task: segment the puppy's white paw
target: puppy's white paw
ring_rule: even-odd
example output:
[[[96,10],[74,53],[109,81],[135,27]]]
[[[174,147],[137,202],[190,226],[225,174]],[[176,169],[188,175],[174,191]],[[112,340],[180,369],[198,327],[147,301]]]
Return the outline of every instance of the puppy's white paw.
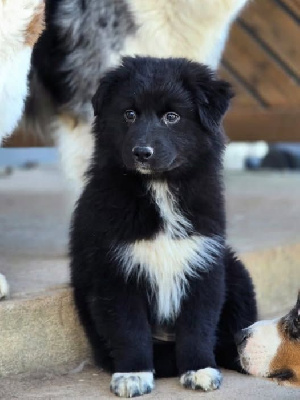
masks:
[[[222,375],[218,370],[213,368],[207,367],[207,368],[196,370],[198,371],[189,371],[183,374],[180,379],[180,383],[186,388],[196,390],[202,390],[206,392],[218,389],[220,387],[222,380]]]
[[[128,398],[140,396],[149,393],[153,390],[154,386],[153,372],[133,372],[129,373],[113,373],[110,388],[111,392],[120,397],[124,397]]]
[[[5,277],[5,276],[0,273],[0,300],[6,298],[4,297],[8,297],[9,293],[9,286]]]

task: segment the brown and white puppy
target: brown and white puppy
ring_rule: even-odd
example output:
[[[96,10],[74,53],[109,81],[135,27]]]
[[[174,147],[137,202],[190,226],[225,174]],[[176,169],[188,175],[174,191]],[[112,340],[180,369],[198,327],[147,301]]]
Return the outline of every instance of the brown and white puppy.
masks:
[[[284,317],[273,320],[260,321],[243,330],[236,336],[236,340],[241,363],[246,372],[252,375],[262,377],[271,378],[284,385],[291,385],[300,386],[300,291],[297,302],[294,308]]]
[[[33,47],[43,29],[44,23],[44,0],[0,0],[0,105],[0,146],[3,138],[11,134],[21,117],[24,107],[24,102],[27,95],[27,78],[30,67],[30,60]],[[0,273],[0,299],[7,297],[9,291],[9,287],[4,276]]]

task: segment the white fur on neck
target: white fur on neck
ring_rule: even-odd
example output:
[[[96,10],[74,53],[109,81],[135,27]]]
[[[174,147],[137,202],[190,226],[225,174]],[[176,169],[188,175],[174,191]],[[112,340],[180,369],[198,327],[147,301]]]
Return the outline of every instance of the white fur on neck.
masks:
[[[168,184],[164,182],[156,181],[152,181],[149,185],[149,189],[156,204],[160,212],[160,215],[164,222],[164,235],[171,238],[184,238],[188,237],[188,231],[192,229],[191,223],[182,215],[178,208],[177,201],[172,193],[169,188]]]
[[[196,234],[188,235],[187,230],[191,231],[192,225],[180,212],[177,203],[166,182],[153,182],[148,186],[152,196],[158,207],[165,226],[153,239],[135,241],[134,243],[126,244],[116,249],[115,256],[121,263],[124,269],[125,276],[129,276],[134,273],[147,279],[156,302],[158,321],[174,320],[180,311],[181,301],[187,291],[187,278],[194,275],[200,270],[206,272],[210,264],[218,254],[221,248],[219,237],[210,238]]]

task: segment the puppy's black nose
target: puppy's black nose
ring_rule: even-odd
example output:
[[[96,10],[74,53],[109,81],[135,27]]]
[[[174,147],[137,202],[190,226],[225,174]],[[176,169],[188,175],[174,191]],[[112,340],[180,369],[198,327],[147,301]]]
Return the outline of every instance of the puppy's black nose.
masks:
[[[235,334],[234,336],[235,342],[237,346],[245,345],[246,344],[246,340],[251,336],[251,331],[250,331],[246,328],[247,329],[243,329]]]
[[[149,160],[152,157],[153,153],[153,148],[147,146],[143,147],[137,146],[132,149],[133,154],[137,161],[142,162]]]

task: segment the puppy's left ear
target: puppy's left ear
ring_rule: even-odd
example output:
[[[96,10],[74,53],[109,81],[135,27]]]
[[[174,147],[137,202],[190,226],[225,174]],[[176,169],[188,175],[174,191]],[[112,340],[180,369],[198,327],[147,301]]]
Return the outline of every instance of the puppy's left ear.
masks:
[[[231,98],[235,95],[234,94],[230,84],[225,81],[212,78],[209,82],[204,84],[199,83],[197,86],[196,100],[200,119],[204,127],[209,131],[213,132],[218,131],[223,118],[229,106]]]

